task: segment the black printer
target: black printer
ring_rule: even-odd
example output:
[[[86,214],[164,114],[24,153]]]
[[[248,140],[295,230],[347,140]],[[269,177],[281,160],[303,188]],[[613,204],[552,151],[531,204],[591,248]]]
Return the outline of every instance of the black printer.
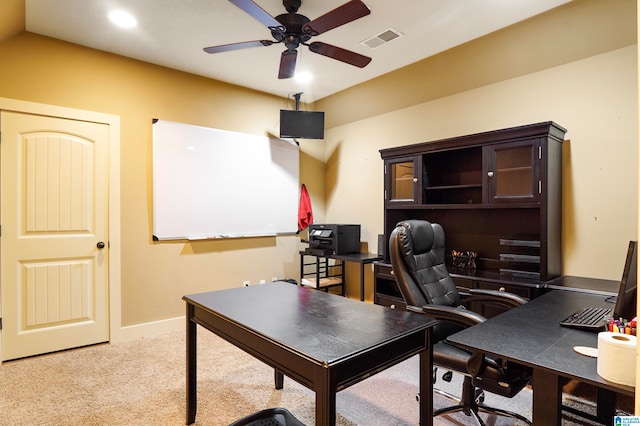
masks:
[[[309,247],[306,251],[310,254],[317,255],[338,255],[356,253],[360,253],[360,240],[361,230],[360,225],[344,224],[311,224],[308,231],[309,239]]]

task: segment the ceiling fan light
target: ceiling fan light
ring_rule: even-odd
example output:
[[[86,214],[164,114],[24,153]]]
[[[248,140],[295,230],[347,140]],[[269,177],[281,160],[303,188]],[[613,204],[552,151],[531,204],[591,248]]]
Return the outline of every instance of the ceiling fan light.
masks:
[[[295,75],[295,80],[299,83],[308,83],[313,80],[313,76],[310,72],[306,71],[297,71]]]

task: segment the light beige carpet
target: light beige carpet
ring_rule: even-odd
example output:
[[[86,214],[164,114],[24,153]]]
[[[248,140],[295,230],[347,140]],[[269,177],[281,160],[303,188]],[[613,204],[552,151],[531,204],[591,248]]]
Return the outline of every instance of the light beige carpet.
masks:
[[[152,338],[117,344],[104,344],[4,363],[0,367],[0,425],[182,425],[185,421],[185,343],[183,331]],[[224,426],[244,416],[264,408],[280,406],[286,408],[307,425],[314,425],[314,394],[286,377],[282,392],[273,388],[273,370],[207,331],[198,326],[198,405],[196,425]],[[342,426],[364,425],[368,426],[413,425],[418,424],[418,405],[414,397],[417,392],[418,361],[415,357],[337,394],[337,425]],[[515,409],[530,418],[531,391],[526,389],[511,401],[488,394],[487,403]],[[435,425],[472,425],[463,414],[435,418]],[[500,417],[490,417],[486,425],[514,425],[512,420]],[[439,382],[440,386],[448,386],[450,391],[459,393],[459,382],[450,384]],[[449,405],[449,400],[436,396],[434,402],[436,406]]]

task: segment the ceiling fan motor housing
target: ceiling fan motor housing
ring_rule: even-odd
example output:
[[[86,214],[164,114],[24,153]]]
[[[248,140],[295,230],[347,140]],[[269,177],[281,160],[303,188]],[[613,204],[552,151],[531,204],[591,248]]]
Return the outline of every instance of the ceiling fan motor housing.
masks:
[[[300,43],[306,43],[312,36],[302,33],[302,27],[311,20],[305,16],[292,12],[290,13],[282,14],[275,17],[275,19],[283,25],[287,29],[284,33],[276,31],[271,31],[272,35],[277,42],[284,42],[285,46],[290,50],[296,49]]]

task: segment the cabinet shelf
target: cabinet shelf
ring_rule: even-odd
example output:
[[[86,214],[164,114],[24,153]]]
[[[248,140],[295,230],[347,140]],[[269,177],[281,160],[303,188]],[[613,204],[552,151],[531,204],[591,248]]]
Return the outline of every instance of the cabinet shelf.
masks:
[[[396,205],[390,204],[384,209],[389,210],[405,210],[409,211],[416,210],[422,211],[429,210],[470,210],[508,210],[523,209],[540,208],[539,204],[535,203],[516,203],[507,205],[503,204],[463,204],[455,203],[439,204],[426,202],[423,204],[413,204],[409,205],[405,204],[400,204]]]
[[[480,184],[475,184],[453,185],[448,185],[430,186],[425,188],[425,190],[430,191],[452,190],[456,190],[469,189],[477,188],[480,189],[482,188],[482,184],[478,183]]]
[[[500,173],[519,172],[530,172],[532,168],[531,166],[523,166],[519,167],[501,168],[497,170],[496,171]]]

